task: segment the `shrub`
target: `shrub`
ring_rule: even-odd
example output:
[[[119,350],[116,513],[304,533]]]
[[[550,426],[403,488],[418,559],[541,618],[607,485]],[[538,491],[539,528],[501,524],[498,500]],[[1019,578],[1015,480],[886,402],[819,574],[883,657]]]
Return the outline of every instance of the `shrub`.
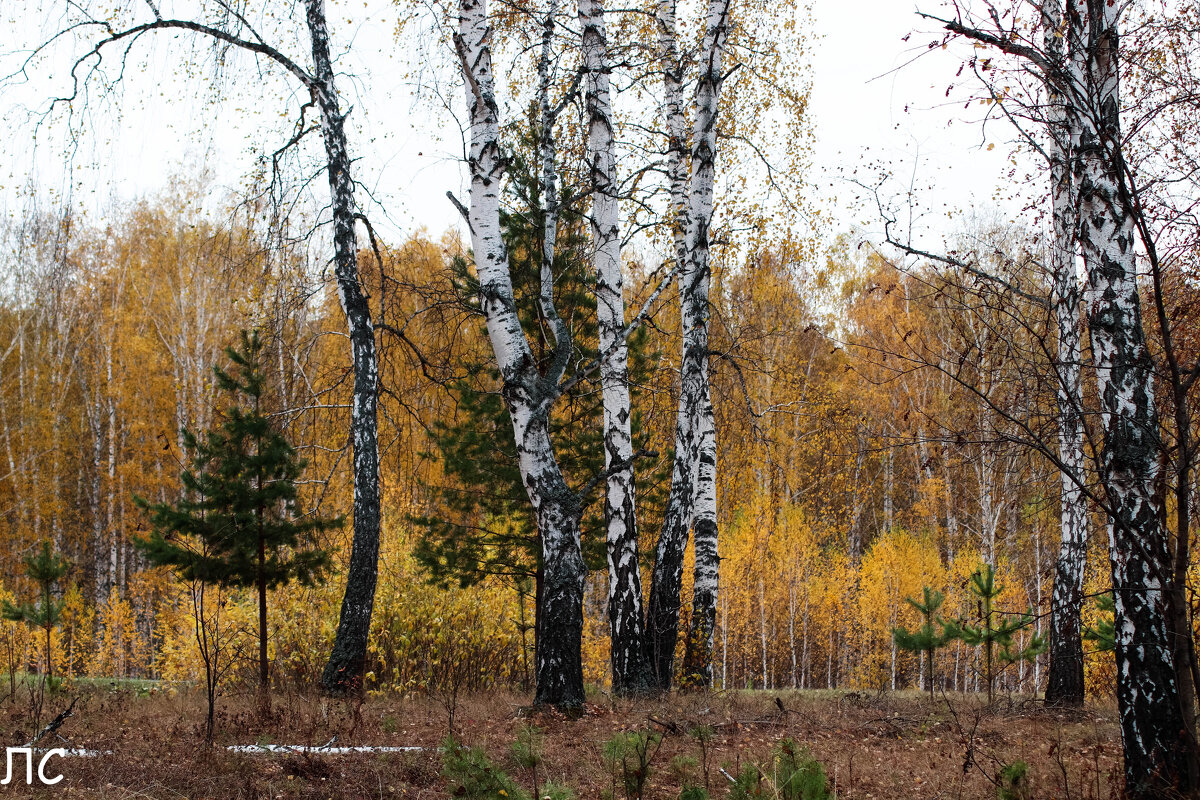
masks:
[[[771,762],[763,766],[747,766],[741,771],[730,791],[730,800],[747,800],[766,797],[784,800],[832,800],[824,767],[804,748],[800,746],[791,738],[785,738],[773,749]]]
[[[514,780],[493,764],[482,749],[462,746],[449,736],[443,746],[443,774],[447,781],[451,796],[468,800],[496,800],[501,797],[510,800],[531,800],[529,794],[519,787]]]
[[[997,800],[1028,800],[1031,796],[1028,781],[1028,764],[1020,759],[1002,767],[997,777]]]
[[[604,763],[613,779],[612,795],[616,797],[617,787],[621,787],[627,800],[641,800],[645,786],[651,771],[651,763],[659,748],[662,735],[643,730],[634,732],[624,732],[616,734],[613,738],[604,743],[603,752]]]

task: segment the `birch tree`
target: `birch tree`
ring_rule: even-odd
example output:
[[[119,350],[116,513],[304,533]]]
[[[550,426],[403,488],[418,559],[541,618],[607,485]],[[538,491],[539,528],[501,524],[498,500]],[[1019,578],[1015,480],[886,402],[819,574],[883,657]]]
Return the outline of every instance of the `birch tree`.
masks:
[[[682,287],[690,286],[687,229],[687,125],[683,97],[683,64],[679,50],[675,0],[660,0],[656,8],[659,54],[662,63],[665,118],[668,139],[666,161],[670,205],[673,252],[679,272],[681,327],[683,338],[680,373],[681,381],[674,435],[674,460],[669,494],[657,543],[649,599],[647,625],[647,646],[657,685],[662,689],[670,686],[677,633],[684,550],[688,539],[693,501],[695,446],[693,417],[699,390],[694,381],[699,369],[688,367],[696,358],[693,341],[696,328],[694,309]]]
[[[1020,59],[1054,81],[1054,90],[1068,105],[1067,117],[1078,124],[1078,154],[1069,160],[1078,206],[1077,235],[1088,278],[1084,302],[1100,404],[1103,444],[1099,454],[1100,504],[1108,514],[1109,556],[1115,601],[1117,681],[1127,792],[1134,797],[1155,797],[1167,790],[1191,792],[1197,783],[1196,747],[1192,709],[1181,703],[1180,658],[1171,637],[1173,569],[1162,492],[1160,421],[1155,403],[1155,366],[1146,340],[1138,280],[1138,251],[1154,248],[1136,203],[1122,137],[1120,75],[1123,56],[1120,46],[1121,15],[1127,7],[1101,0],[1071,0],[1062,33],[1068,51],[1065,64],[1051,62],[1046,52],[1017,33],[1015,18],[1007,28],[993,9],[987,30],[961,10],[951,19],[936,18],[952,36],[963,36]]]
[[[1084,698],[1084,681],[1081,614],[1088,525],[1086,501],[1077,480],[1085,473],[1080,334],[1080,290],[1075,263],[1076,198],[1072,165],[1079,147],[1078,125],[1050,73],[1042,78],[1048,104],[1046,146],[1050,183],[1052,236],[1049,243],[1047,270],[1051,283],[1051,299],[1057,336],[1056,389],[1059,457],[1065,467],[1060,472],[1060,549],[1056,564],[1052,595],[1049,674],[1045,700],[1050,704],[1082,705]],[[1041,9],[1043,46],[1051,69],[1061,72],[1067,68],[1062,6],[1058,0],[1046,0]],[[1070,58],[1077,62],[1081,54],[1073,48]]]
[[[1154,376],[1141,319],[1141,300],[1137,283],[1136,234],[1132,211],[1124,199],[1120,113],[1119,9],[1100,0],[1075,0],[1070,10],[1069,44],[1084,54],[1082,74],[1072,72],[1072,81],[1085,104],[1080,115],[1080,155],[1075,167],[1081,221],[1078,234],[1089,279],[1085,303],[1101,404],[1104,439],[1100,468],[1107,497],[1113,507],[1109,523],[1109,542],[1115,604],[1118,689],[1127,789],[1134,796],[1154,797],[1169,785],[1188,792],[1195,787],[1195,740],[1180,739],[1185,728],[1167,623],[1170,562],[1163,520],[1158,444],[1159,420],[1154,398]]]
[[[722,65],[729,28],[730,0],[713,0],[709,3],[700,55],[701,74],[694,99],[692,138],[687,160],[683,158],[685,119],[681,110],[682,79],[673,0],[665,0],[658,5],[659,42],[663,64],[668,136],[668,174],[673,212],[683,217],[673,222],[675,254],[680,263],[678,280],[683,337],[680,373],[681,385],[675,435],[675,457],[670,492],[656,551],[650,597],[648,626],[649,646],[658,687],[666,690],[671,684],[678,627],[684,551],[698,505],[704,508],[704,541],[697,540],[696,586],[699,614],[690,666],[706,685],[709,679],[718,569],[715,515],[715,429],[706,433],[712,426],[711,392],[708,387],[709,229],[712,219],[718,106],[723,78]],[[701,480],[701,458],[710,460]]]
[[[632,421],[625,319],[619,214],[619,194],[609,73],[612,69],[608,50],[603,0],[578,0],[588,128],[587,155],[592,202],[590,219],[596,288],[601,387],[603,399],[605,467],[607,478],[604,510],[609,578],[608,599],[613,688],[616,693],[634,694],[648,691],[654,686],[645,648],[635,491]]]
[[[377,417],[378,373],[374,328],[366,293],[358,278],[355,221],[356,215],[349,149],[333,71],[324,0],[305,0],[306,19],[311,43],[313,70],[308,88],[320,112],[320,125],[327,160],[326,169],[332,205],[335,273],[339,300],[346,317],[350,341],[354,383],[351,405],[350,437],[352,444],[354,484],[353,537],[345,592],[335,641],[321,680],[323,688],[334,693],[361,691],[377,579],[380,530],[380,485]]]
[[[517,315],[507,251],[501,234],[500,209],[505,167],[501,150],[499,110],[495,90],[486,0],[461,0],[455,45],[461,61],[469,120],[469,150],[470,196],[467,217],[480,286],[480,299],[494,356],[501,373],[502,393],[510,413],[520,469],[535,516],[542,549],[544,575],[539,619],[535,703],[579,708],[584,699],[581,653],[583,587],[586,574],[580,543],[580,499],[563,478],[549,435],[549,413],[570,353],[565,326],[559,326],[549,291],[553,282],[543,277],[541,300],[554,330],[563,334],[555,346],[559,351],[546,376],[540,374]]]
[[[707,686],[712,682],[711,663],[719,572],[716,483],[716,436],[708,362],[709,292],[711,281],[709,234],[712,220],[717,148],[717,121],[731,6],[730,0],[713,0],[709,5],[701,56],[692,139],[690,191],[687,221],[689,272],[696,331],[694,346],[699,354],[699,397],[695,408],[697,447],[693,516],[695,562],[691,624],[685,653],[684,672],[688,685]]]
[[[220,22],[212,24],[197,19],[165,18],[154,4],[147,4],[152,18],[122,26],[80,5],[74,9],[81,15],[59,36],[96,37],[85,41],[86,52],[73,64],[71,96],[55,99],[54,104],[69,104],[78,97],[107,49],[124,47],[126,54],[144,35],[162,31],[189,32],[273,63],[301,84],[318,114],[324,149],[323,167],[329,184],[333,230],[333,264],[338,297],[345,315],[354,380],[350,424],[354,485],[353,539],[345,593],[335,642],[321,681],[327,692],[360,691],[377,575],[380,520],[380,487],[377,419],[377,393],[378,373],[374,327],[365,291],[358,277],[355,224],[359,213],[356,206],[345,120],[335,82],[324,0],[304,0],[305,22],[312,62],[309,69],[266,40],[243,13],[223,0],[212,0]],[[301,119],[292,147],[310,130]],[[34,52],[34,58],[50,47],[51,42]]]

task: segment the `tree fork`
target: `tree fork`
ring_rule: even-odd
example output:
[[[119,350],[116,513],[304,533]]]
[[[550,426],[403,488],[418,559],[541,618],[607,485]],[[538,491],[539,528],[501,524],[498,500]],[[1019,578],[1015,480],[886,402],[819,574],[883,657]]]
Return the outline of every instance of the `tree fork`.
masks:
[[[500,224],[500,196],[505,167],[500,145],[499,111],[495,91],[486,0],[459,0],[459,27],[454,40],[465,84],[466,104],[470,119],[470,200],[467,214],[480,289],[480,303],[502,382],[502,394],[511,419],[521,475],[536,517],[542,549],[543,579],[536,637],[537,654],[535,703],[554,705],[573,712],[582,706],[584,695],[581,650],[583,615],[582,601],[586,570],[581,551],[579,498],[567,486],[554,453],[549,430],[550,407],[562,393],[557,374],[540,375],[517,313],[508,255]],[[570,348],[565,335],[555,347]],[[542,303],[553,301],[544,291]]]

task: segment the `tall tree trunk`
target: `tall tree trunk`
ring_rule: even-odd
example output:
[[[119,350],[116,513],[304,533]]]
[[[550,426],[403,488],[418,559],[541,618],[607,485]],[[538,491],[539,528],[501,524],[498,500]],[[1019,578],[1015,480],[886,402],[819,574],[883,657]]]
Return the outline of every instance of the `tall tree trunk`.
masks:
[[[996,485],[996,463],[994,422],[989,402],[985,399],[980,402],[979,408],[981,431],[980,453],[978,457],[976,470],[979,486],[980,527],[982,559],[986,564],[994,567],[996,563],[996,534],[999,522],[999,510],[995,499]]]
[[[265,539],[261,536],[261,525],[258,546],[258,574],[257,578],[259,667],[259,710],[264,716],[270,713],[269,674],[268,643],[267,614],[267,590],[265,568],[266,555],[265,550]]]
[[[517,315],[507,251],[500,230],[500,194],[504,168],[499,139],[499,116],[495,93],[485,0],[461,0],[456,46],[462,64],[470,122],[470,198],[468,218],[484,316],[503,385],[502,392],[512,422],[520,471],[535,514],[542,547],[543,582],[537,628],[536,703],[577,709],[584,701],[581,653],[584,584],[586,576],[580,541],[580,507],[578,498],[566,485],[552,448],[549,429],[550,406],[560,394],[558,386],[570,347],[563,327],[549,375],[540,376]],[[542,306],[553,310],[552,298],[543,293]]]
[[[692,613],[683,666],[684,684],[696,688],[712,686],[712,653],[719,582],[719,558],[716,495],[716,445],[711,394],[705,365],[705,375],[703,382],[701,411],[698,421],[699,455],[693,519],[695,562],[693,580]]]
[[[709,299],[711,276],[708,247],[708,229],[711,222],[716,150],[716,126],[725,47],[728,33],[730,0],[712,0],[709,5],[705,37],[702,48],[702,71],[696,95],[696,115],[693,133],[692,172],[688,238],[698,314],[696,346],[701,352],[700,402],[696,410],[697,466],[693,511],[694,565],[691,624],[685,654],[684,673],[690,686],[706,687],[712,685],[712,653],[719,579],[719,556],[716,485],[716,435],[709,369],[708,347]]]
[[[1081,396],[1080,294],[1075,265],[1076,202],[1072,166],[1078,147],[1078,126],[1052,80],[1045,81],[1049,105],[1049,134],[1046,146],[1050,164],[1053,239],[1049,249],[1049,267],[1057,335],[1056,372],[1059,455],[1063,468],[1060,474],[1061,544],[1056,564],[1051,605],[1049,674],[1045,700],[1050,705],[1082,705],[1085,696],[1081,616],[1087,535],[1087,509],[1079,482],[1083,479],[1085,465]],[[1059,0],[1046,0],[1042,6],[1042,22],[1045,47],[1049,60],[1060,69],[1065,67],[1063,40],[1061,35],[1062,9]]]
[[[256,510],[257,534],[257,568],[256,583],[258,606],[259,691],[259,714],[265,718],[270,712],[267,607],[266,543],[264,528],[264,508],[260,505]],[[256,491],[262,493],[262,473],[257,476]],[[259,396],[254,396],[255,414],[259,413]]]
[[[351,407],[351,433],[354,491],[352,548],[335,641],[321,680],[324,690],[334,694],[361,692],[377,578],[380,531],[380,485],[377,428],[377,392],[378,374],[374,330],[367,298],[358,276],[353,189],[347,141],[334,80],[324,0],[305,0],[307,21],[313,53],[313,100],[318,107],[326,155],[334,231],[334,264],[339,299],[347,320],[354,377]]]
[[[1173,556],[1173,574],[1168,597],[1169,620],[1168,627],[1173,649],[1180,705],[1191,748],[1195,757],[1197,739],[1196,699],[1197,686],[1200,682],[1200,671],[1197,664],[1190,604],[1187,598],[1187,575],[1190,565],[1191,472],[1190,413],[1186,404],[1185,391],[1176,396],[1185,403],[1183,412],[1176,411],[1177,428],[1180,438],[1175,490],[1176,506],[1176,533]],[[1194,758],[1191,785],[1200,787],[1200,764]]]
[[[1196,752],[1186,736],[1167,621],[1171,564],[1165,532],[1158,442],[1159,422],[1154,398],[1153,367],[1145,342],[1136,272],[1134,221],[1122,194],[1117,7],[1104,0],[1072,0],[1071,45],[1087,59],[1084,68],[1072,77],[1086,101],[1080,112],[1081,140],[1077,171],[1080,217],[1079,238],[1088,273],[1087,313],[1101,405],[1104,436],[1100,470],[1112,516],[1108,527],[1115,606],[1115,641],[1118,697],[1125,765],[1126,791],[1134,798],[1160,797],[1168,790],[1191,792]]]
[[[668,690],[672,679],[682,584],[683,558],[691,525],[697,442],[694,429],[694,410],[698,395],[698,369],[693,367],[697,355],[692,340],[696,326],[694,308],[687,291],[692,284],[688,243],[687,125],[683,107],[683,67],[678,48],[675,0],[660,0],[657,7],[658,44],[662,63],[668,143],[667,164],[674,250],[678,271],[682,332],[681,379],[674,438],[674,458],[670,488],[656,550],[648,605],[647,628],[648,655],[658,688]]]
[[[710,267],[708,234],[712,216],[716,150],[716,127],[724,51],[728,32],[730,0],[710,0],[700,55],[700,78],[696,89],[683,246],[676,249],[683,259],[679,277],[683,340],[680,401],[677,417],[675,465],[652,581],[650,604],[650,639],[655,672],[660,688],[670,688],[678,626],[683,552],[686,546],[689,518],[703,510],[702,532],[704,542],[697,541],[693,609],[692,654],[685,657],[687,675],[698,675],[705,685],[711,680],[712,632],[714,628],[718,567],[715,484],[715,445],[708,374],[708,335]],[[660,42],[669,73],[677,50],[673,2],[659,5]],[[672,110],[678,98],[678,72],[665,77],[668,102],[668,130],[670,146],[683,139],[678,128],[681,119]],[[707,446],[711,453],[706,456],[700,449]],[[680,191],[673,182],[673,198]]]
[[[607,476],[605,511],[607,555],[609,574],[608,603],[613,691],[619,694],[644,693],[654,688],[644,641],[641,580],[639,563],[631,423],[632,414],[629,383],[619,219],[619,204],[609,74],[610,68],[605,25],[603,0],[578,0],[578,12],[582,38],[585,94],[588,119],[587,157],[591,183],[591,225],[596,286],[600,375],[603,400],[605,465]]]
[[[584,585],[587,572],[580,547],[580,510],[577,500],[565,484],[551,454],[537,478],[527,480],[529,495],[534,502],[546,568],[541,612],[538,618],[535,704],[576,710],[582,706],[584,698],[581,646],[582,642]],[[538,422],[534,427],[547,433],[526,435],[527,448],[549,453],[548,425]]]

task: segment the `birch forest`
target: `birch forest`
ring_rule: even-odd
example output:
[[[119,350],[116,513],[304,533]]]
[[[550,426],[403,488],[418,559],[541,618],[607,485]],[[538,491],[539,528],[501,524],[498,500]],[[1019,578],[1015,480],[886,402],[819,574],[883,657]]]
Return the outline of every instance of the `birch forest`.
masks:
[[[816,156],[828,113],[867,127],[888,109],[814,104],[825,30],[813,5],[787,0],[446,0],[349,3],[331,0],[16,0],[0,52],[0,95],[9,127],[0,232],[0,711],[11,796],[262,798],[300,797],[635,798],[1180,798],[1200,796],[1197,522],[1200,432],[1193,430],[1200,370],[1200,11],[1175,0],[922,0],[891,37],[896,74],[922,68],[935,77],[932,111],[967,135],[979,164],[935,172],[876,147],[831,173]],[[196,138],[188,159],[118,161],[116,141],[133,126],[150,139]],[[389,161],[435,164],[398,187]],[[437,159],[411,145],[425,130],[442,138]],[[981,183],[991,153],[1006,158],[996,185]],[[245,168],[212,157],[224,135]],[[950,185],[971,184],[975,206],[949,198]],[[99,178],[120,173],[123,189],[105,194]]]

